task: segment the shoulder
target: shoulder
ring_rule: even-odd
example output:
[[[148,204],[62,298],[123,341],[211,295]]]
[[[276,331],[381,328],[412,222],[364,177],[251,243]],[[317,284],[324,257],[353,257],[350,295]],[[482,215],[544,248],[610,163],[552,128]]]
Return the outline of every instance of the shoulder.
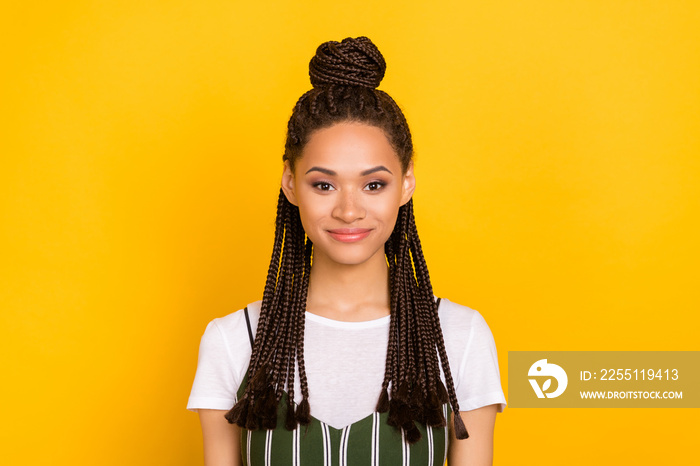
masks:
[[[442,298],[440,306],[439,316],[449,362],[453,375],[455,389],[461,411],[467,411],[492,404],[499,404],[497,412],[502,412],[506,405],[506,401],[500,383],[500,374],[497,350],[492,332],[481,313],[466,306]]]
[[[247,325],[245,313],[246,307],[248,311],[248,317],[253,335],[255,335],[255,331],[257,327],[257,323],[259,318],[262,301],[258,300],[249,304],[243,308],[237,310],[227,315],[215,318],[209,322],[207,329],[212,326],[216,327],[219,331],[229,336],[234,335],[238,336],[239,333],[244,332],[247,337]]]
[[[229,314],[212,319],[207,325],[201,338],[200,349],[213,357],[222,358],[228,358],[237,369],[246,366],[252,351],[244,309],[248,308],[248,317],[250,321],[251,331],[254,337],[260,312],[261,301],[256,301]]]
[[[488,346],[495,346],[495,342],[490,328],[480,312],[467,306],[442,298],[440,303],[439,314],[440,322],[447,351],[460,359],[468,352],[473,353],[484,350]]]
[[[228,410],[237,399],[237,391],[248,367],[252,350],[250,342],[243,308],[224,316],[215,318],[209,321],[201,337],[197,368],[187,408],[191,410],[204,409],[224,409]],[[260,303],[252,303],[248,305],[249,315],[257,323]]]
[[[485,322],[481,314],[476,310],[464,305],[451,301],[446,298],[441,298],[439,309],[439,317],[443,333],[447,338],[447,334],[454,335],[459,335],[463,338],[465,332],[469,333],[475,329],[481,327]]]

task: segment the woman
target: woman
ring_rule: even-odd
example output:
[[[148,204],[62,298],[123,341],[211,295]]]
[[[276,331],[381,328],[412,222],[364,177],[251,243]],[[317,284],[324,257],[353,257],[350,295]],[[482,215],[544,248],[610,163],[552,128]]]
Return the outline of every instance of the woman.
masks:
[[[412,197],[415,187],[411,134],[400,108],[388,94],[377,89],[386,67],[382,54],[367,37],[322,43],[310,63],[311,89],[300,97],[289,120],[272,258],[262,299],[236,312],[210,322],[201,339],[198,367],[187,409],[200,412],[206,465],[296,465],[425,464],[492,464],[495,415],[505,407],[494,340],[486,322],[476,310],[434,296],[413,217]]]

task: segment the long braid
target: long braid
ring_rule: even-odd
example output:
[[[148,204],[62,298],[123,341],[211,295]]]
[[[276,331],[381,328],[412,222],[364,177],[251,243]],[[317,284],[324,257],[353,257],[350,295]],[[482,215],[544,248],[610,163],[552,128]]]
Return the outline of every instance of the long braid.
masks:
[[[431,326],[431,332],[437,340],[438,351],[447,383],[447,389],[454,415],[454,420],[455,434],[457,438],[462,439],[468,438],[468,433],[461,417],[453,381],[446,352],[443,335],[441,330],[439,317],[436,304],[432,313]],[[430,281],[426,262],[423,255],[419,237],[413,220],[412,231],[414,257],[416,258],[417,270],[417,275],[420,281],[419,285],[426,294],[427,292],[431,303],[433,294],[432,286]]]
[[[303,270],[303,260],[304,262],[303,250],[304,232],[300,225],[294,220],[290,229],[290,241],[293,251],[290,255],[294,261],[294,276],[291,278],[292,282],[291,293],[292,305],[289,312],[284,313],[281,317],[282,318],[281,327],[285,332],[279,337],[282,341],[282,352],[281,356],[275,359],[274,372],[277,385],[276,394],[277,403],[282,396],[285,380],[290,372],[289,367],[294,361],[291,353],[293,352],[292,348],[296,346],[296,333],[290,330],[295,330],[300,306],[296,298],[301,295],[302,277],[297,271]]]
[[[304,345],[299,343],[299,326],[303,327],[303,314],[305,310],[310,264],[304,259],[311,247],[310,241],[304,249],[304,232],[297,207],[292,205],[280,190],[273,252],[254,343],[247,375],[249,381],[242,396],[226,415],[228,421],[249,429],[265,428],[272,429],[276,426],[277,409],[285,381],[289,381],[290,367]],[[300,367],[300,374],[305,381],[305,372]],[[286,422],[288,428],[293,428],[294,423]],[[289,385],[293,390],[293,382]]]
[[[312,243],[309,239],[306,246],[306,269],[302,291],[300,299],[304,305],[297,325],[297,357],[299,366],[302,400],[297,408],[296,417],[301,424],[306,425],[310,424],[310,411],[308,387],[308,382],[305,369],[304,350],[305,316],[306,301],[308,293],[309,276],[311,265]]]
[[[448,401],[447,394],[440,378],[439,364],[437,355],[435,350],[436,344],[432,323],[433,319],[433,314],[437,313],[437,304],[430,299],[427,303],[422,301],[416,302],[416,313],[418,317],[419,325],[418,337],[421,341],[422,353],[425,357],[425,372],[420,375],[421,384],[427,399],[423,411],[423,420],[429,424],[438,427],[443,427],[445,420],[442,414],[441,405]],[[411,212],[409,216],[408,234],[414,251],[414,265],[416,269],[416,275],[419,287],[427,293],[428,298],[432,298],[432,288],[430,284],[417,233],[413,211],[412,201],[409,201]]]
[[[281,189],[278,199],[277,212],[275,226],[275,237],[272,256],[270,263],[266,282],[264,290],[264,295],[273,296],[274,299],[278,296],[275,293],[277,279],[281,264],[282,245],[284,236],[284,226],[287,221],[288,213],[285,207],[286,199]],[[269,323],[269,312],[265,312],[260,315],[258,323],[258,327],[260,335],[256,338],[256,342],[260,340],[259,344],[264,346],[265,340],[268,334],[267,330]],[[267,305],[276,308],[278,303],[276,299],[271,303],[267,303],[263,302],[263,306]],[[254,364],[251,368],[255,369],[257,368]]]
[[[299,413],[295,412],[293,405],[294,395],[295,371],[296,373],[295,360],[300,360],[300,378],[306,379],[305,369],[303,359],[303,346],[305,319],[306,300],[308,293],[308,289],[310,270],[311,266],[312,244],[311,240],[307,238],[303,252],[299,257],[303,262],[303,276],[300,281],[297,295],[298,299],[298,304],[294,313],[294,317],[289,334],[293,336],[291,349],[289,347],[289,367],[287,377],[288,390],[287,411],[285,426],[288,430],[293,430],[299,421],[306,425],[310,421],[310,417],[298,409]],[[299,228],[298,235],[298,240],[300,245],[304,245],[304,235],[303,228]],[[302,397],[304,397],[305,390],[302,387]],[[308,389],[305,396],[308,400]]]
[[[275,241],[273,252],[273,259],[270,265],[270,273],[268,279],[272,276],[272,286],[265,288],[264,294],[268,299],[263,299],[253,351],[256,354],[256,347],[260,347],[257,351],[258,356],[252,359],[249,369],[249,376],[256,374],[269,349],[268,340],[274,336],[274,332],[270,331],[270,327],[281,310],[280,302],[282,290],[281,279],[284,275],[288,258],[282,255],[283,244],[287,239],[291,214],[288,201],[280,189],[280,197],[276,224]]]
[[[397,323],[398,319],[396,315],[399,288],[395,280],[396,275],[396,248],[395,244],[398,240],[398,236],[396,228],[385,244],[385,252],[389,266],[390,306],[390,323],[388,347],[385,364],[385,368],[392,368],[392,371],[387,370],[384,377],[376,410],[381,413],[389,411],[388,386],[391,380],[397,378],[396,367],[397,369]]]

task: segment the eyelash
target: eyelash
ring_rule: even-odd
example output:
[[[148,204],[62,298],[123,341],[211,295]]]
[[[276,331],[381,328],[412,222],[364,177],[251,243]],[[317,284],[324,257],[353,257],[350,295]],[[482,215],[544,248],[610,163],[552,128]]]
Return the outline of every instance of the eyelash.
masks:
[[[368,183],[368,185],[379,185],[379,187],[375,189],[371,189],[368,191],[377,191],[381,190],[387,184],[381,181],[373,181]],[[318,189],[321,191],[330,191],[327,189],[320,189],[321,184],[322,185],[327,185],[332,186],[332,184],[328,182],[322,181],[311,184],[313,187]]]

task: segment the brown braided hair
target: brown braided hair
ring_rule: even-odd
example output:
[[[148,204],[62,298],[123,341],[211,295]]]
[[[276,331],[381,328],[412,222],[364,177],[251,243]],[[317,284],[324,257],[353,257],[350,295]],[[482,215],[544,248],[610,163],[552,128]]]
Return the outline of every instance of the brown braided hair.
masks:
[[[412,199],[400,207],[395,227],[384,248],[388,263],[391,313],[385,374],[375,410],[388,413],[388,424],[404,430],[409,443],[416,443],[422,437],[414,422],[442,428],[447,424],[441,406],[449,401],[453,410],[455,435],[461,440],[469,437],[461,418],[438,315],[438,310],[416,227]],[[287,393],[285,428],[292,431],[298,424],[307,425],[311,419],[304,353],[305,314],[313,245],[303,229],[298,207],[290,203],[280,188],[278,201],[274,245],[263,296],[261,310],[248,371],[248,383],[242,396],[226,415],[228,421],[250,430],[276,428],[278,407],[286,381]],[[369,38],[363,36],[322,43],[308,66],[313,88],[299,98],[289,120],[283,161],[289,161],[291,171],[314,131],[343,122],[359,122],[382,129],[399,158],[405,175],[413,155],[412,139],[405,117],[396,102],[386,93],[376,88],[384,76],[386,66],[383,56]],[[294,408],[295,360],[298,364],[302,401]],[[440,363],[444,372],[447,389],[440,379]]]

